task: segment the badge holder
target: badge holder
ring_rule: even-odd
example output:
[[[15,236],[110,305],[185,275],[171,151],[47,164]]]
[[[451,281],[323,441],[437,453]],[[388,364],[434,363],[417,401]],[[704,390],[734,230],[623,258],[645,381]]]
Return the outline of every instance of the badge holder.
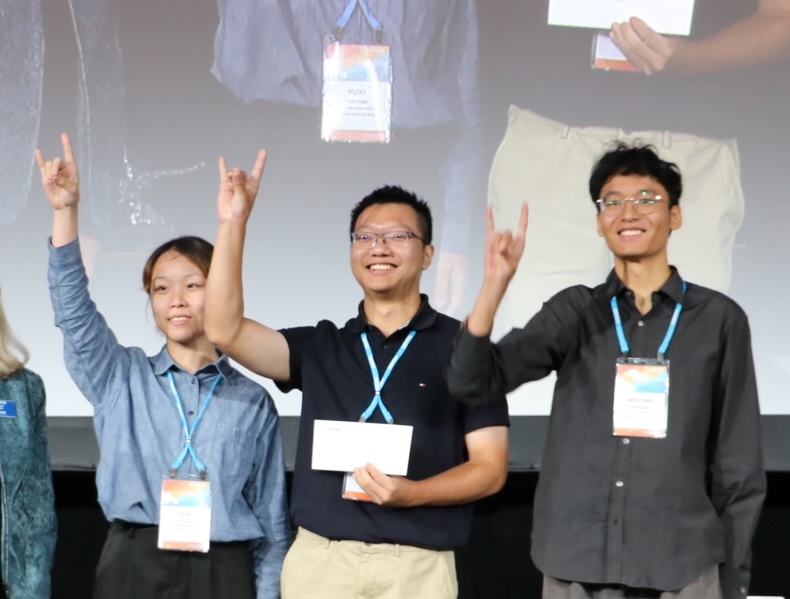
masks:
[[[380,376],[366,332],[360,335],[373,380],[374,396],[370,403],[360,417],[360,422],[366,422],[378,407],[388,424],[394,424],[394,419],[381,398],[381,392],[395,366],[399,361],[416,335],[416,330],[411,330],[388,365],[383,375]],[[346,473],[344,477],[341,498],[350,500],[372,502],[372,498],[357,484],[352,473]]]
[[[344,499],[367,502],[373,502],[373,500],[357,483],[353,476],[353,473],[346,473],[343,480],[342,497]]]
[[[188,426],[181,400],[171,371],[167,371],[167,376],[185,436],[184,446],[175,461],[171,464],[168,475],[163,478],[160,500],[158,549],[200,552],[209,552],[211,523],[211,492],[206,468],[197,455],[193,442],[194,436],[222,375],[217,375],[212,384],[191,427]],[[199,474],[179,479],[177,475],[188,454]]]
[[[343,14],[336,23],[334,33],[325,38],[323,63],[322,113],[321,140],[336,142],[362,142],[389,143],[391,133],[392,91],[392,67],[390,46],[383,43],[383,29],[380,22],[371,13],[366,0],[350,0]],[[358,3],[374,33],[376,43],[343,43],[340,39]]]
[[[603,32],[597,32],[593,34],[591,66],[593,69],[632,72],[637,72],[636,68],[613,42],[608,34]]]
[[[609,300],[622,358],[617,358],[614,390],[613,411],[613,436],[644,437],[658,439],[666,438],[668,426],[669,392],[669,360],[664,358],[675,331],[682,309],[682,302],[677,303],[664,338],[658,349],[656,359],[629,357],[629,345],[625,336],[616,295]],[[684,295],[686,290],[686,282],[682,281]]]
[[[617,360],[614,394],[613,431],[614,436],[665,438],[667,434],[669,379],[669,361],[639,358],[621,358]]]
[[[193,477],[181,479],[166,475],[163,480],[160,504],[160,511],[158,545],[158,549],[199,552],[207,553],[210,545],[211,504],[210,482],[204,478]]]

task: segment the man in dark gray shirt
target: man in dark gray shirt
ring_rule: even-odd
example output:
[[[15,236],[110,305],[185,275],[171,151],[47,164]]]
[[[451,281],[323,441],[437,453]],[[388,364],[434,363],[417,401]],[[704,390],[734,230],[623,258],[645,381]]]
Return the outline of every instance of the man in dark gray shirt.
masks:
[[[478,299],[457,344],[447,375],[451,393],[465,400],[491,396],[556,371],[558,376],[535,505],[532,558],[544,575],[544,597],[641,597],[746,598],[750,572],[750,544],[766,490],[759,431],[759,410],[747,318],[738,305],[720,293],[683,281],[679,272],[668,264],[667,237],[683,223],[679,203],[683,183],[676,165],[661,160],[651,147],[619,145],[597,161],[590,180],[590,194],[598,207],[597,228],[614,256],[614,269],[604,283],[594,288],[575,286],[556,294],[522,329],[514,329],[495,345],[489,339],[494,316],[523,251],[527,220],[525,205],[517,233],[496,231],[489,211],[484,280]]]

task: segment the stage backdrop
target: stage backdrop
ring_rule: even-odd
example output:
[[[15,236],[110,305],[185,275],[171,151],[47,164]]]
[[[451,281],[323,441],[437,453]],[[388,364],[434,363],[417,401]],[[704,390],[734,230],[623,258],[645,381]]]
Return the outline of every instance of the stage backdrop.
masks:
[[[568,282],[566,263],[579,271],[572,279],[595,284],[610,266],[595,235],[595,210],[584,189],[591,162],[540,150],[557,138],[576,140],[572,149],[598,155],[608,139],[646,140],[670,157],[687,142],[681,168],[691,175],[683,200],[685,227],[673,235],[672,258],[689,280],[718,287],[739,301],[751,319],[762,411],[766,415],[790,414],[786,382],[790,373],[790,325],[782,306],[790,294],[787,179],[790,162],[790,62],[687,76],[610,71],[590,68],[594,30],[547,25],[548,0],[368,0],[391,51],[392,107],[390,143],[331,143],[321,139],[322,64],[326,39],[347,2],[291,0],[164,2],[145,0],[1,0],[0,72],[0,242],[4,254],[0,283],[10,322],[31,351],[30,367],[46,380],[50,416],[88,416],[92,411],[63,369],[61,334],[54,328],[46,281],[47,243],[52,217],[32,157],[37,145],[50,157],[60,152],[58,133],[69,131],[77,148],[82,177],[82,232],[93,297],[121,343],[156,352],[161,345],[141,283],[142,265],[154,246],[176,235],[195,234],[214,240],[218,156],[249,170],[259,147],[270,150],[265,176],[249,230],[244,269],[247,315],[276,328],[308,324],[327,318],[341,323],[355,315],[361,294],[349,271],[348,213],[355,202],[378,185],[399,183],[425,197],[434,209],[436,258],[424,277],[424,290],[438,306],[462,318],[470,307],[480,281],[486,201],[494,203],[502,223],[518,216],[496,193],[503,185],[533,205],[534,230],[557,231],[549,241],[528,241],[524,283],[532,299],[510,298],[497,323],[497,334],[520,324],[554,291]],[[754,0],[698,0],[693,13],[692,39],[714,34],[756,9]],[[547,415],[550,384],[526,386],[511,401],[514,416]],[[342,41],[373,43],[377,36],[358,8],[343,31]],[[546,125],[524,132],[534,152],[501,144],[529,119]],[[300,396],[279,394],[268,380],[282,415],[299,415]],[[714,148],[715,159],[700,169],[698,148]],[[578,235],[566,224],[579,221]]]

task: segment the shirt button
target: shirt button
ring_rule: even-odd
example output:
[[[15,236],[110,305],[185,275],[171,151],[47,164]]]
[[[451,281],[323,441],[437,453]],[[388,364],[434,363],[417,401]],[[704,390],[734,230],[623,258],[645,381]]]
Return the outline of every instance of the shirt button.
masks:
[[[194,415],[194,411],[190,410],[188,413],[189,416],[193,416]]]
[[[191,382],[193,385],[197,383],[197,379],[195,378],[194,377],[191,381]]]
[[[644,326],[644,322],[641,320],[639,320],[637,324],[638,324],[639,328],[640,327]]]
[[[622,441],[623,444],[626,445],[630,444],[630,439],[628,438],[623,438]]]
[[[615,485],[618,487],[622,487],[624,486],[624,482],[622,481],[616,481]]]

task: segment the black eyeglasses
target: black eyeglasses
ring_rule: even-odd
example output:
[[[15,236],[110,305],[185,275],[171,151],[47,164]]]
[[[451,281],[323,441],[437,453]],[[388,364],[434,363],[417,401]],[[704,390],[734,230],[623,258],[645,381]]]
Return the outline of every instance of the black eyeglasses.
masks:
[[[654,211],[658,203],[667,200],[661,196],[643,192],[642,195],[627,198],[616,195],[607,196],[595,201],[598,207],[599,213],[609,216],[619,215],[624,210],[626,203],[630,201],[634,209],[641,214],[648,214]]]
[[[424,242],[424,240],[410,231],[392,231],[384,233],[362,232],[354,232],[350,234],[351,241],[355,246],[364,247],[374,247],[379,239],[383,239],[386,244],[394,247],[403,246],[407,243],[409,239],[413,238]]]

